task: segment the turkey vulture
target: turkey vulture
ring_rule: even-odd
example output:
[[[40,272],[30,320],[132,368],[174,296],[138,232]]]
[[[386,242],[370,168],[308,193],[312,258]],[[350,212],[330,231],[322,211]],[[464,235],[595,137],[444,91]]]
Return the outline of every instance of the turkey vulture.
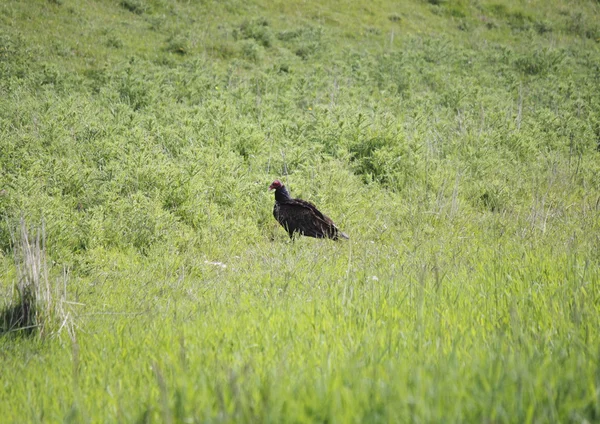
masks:
[[[287,230],[291,239],[296,232],[302,235],[317,238],[329,238],[335,240],[340,238],[349,239],[347,235],[339,230],[330,218],[321,213],[312,203],[299,199],[293,199],[289,194],[286,188],[279,180],[275,180],[269,187],[269,190],[275,190],[275,202],[273,213],[276,220]]]

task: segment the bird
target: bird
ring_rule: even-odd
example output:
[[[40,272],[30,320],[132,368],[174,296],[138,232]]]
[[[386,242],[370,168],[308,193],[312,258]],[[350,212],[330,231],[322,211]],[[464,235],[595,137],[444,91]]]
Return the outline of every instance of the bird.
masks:
[[[349,239],[348,235],[339,230],[332,220],[317,209],[315,205],[305,200],[292,198],[283,183],[276,179],[269,187],[269,191],[275,190],[275,202],[273,210],[273,214],[275,218],[285,229],[292,240],[296,234],[317,238],[328,238],[334,240],[345,239]]]

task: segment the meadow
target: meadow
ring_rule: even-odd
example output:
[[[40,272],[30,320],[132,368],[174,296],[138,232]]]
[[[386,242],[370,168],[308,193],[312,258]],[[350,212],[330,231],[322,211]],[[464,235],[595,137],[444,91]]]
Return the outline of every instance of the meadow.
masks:
[[[0,411],[1,422],[167,422],[368,422],[592,423],[600,421],[600,3],[596,0],[404,0],[400,1],[266,0],[5,0],[0,5]],[[350,236],[348,242],[289,237],[272,216],[273,194],[266,189],[274,179],[282,179],[293,195],[313,202]],[[40,284],[35,319],[24,329],[11,314],[22,302],[25,282]]]

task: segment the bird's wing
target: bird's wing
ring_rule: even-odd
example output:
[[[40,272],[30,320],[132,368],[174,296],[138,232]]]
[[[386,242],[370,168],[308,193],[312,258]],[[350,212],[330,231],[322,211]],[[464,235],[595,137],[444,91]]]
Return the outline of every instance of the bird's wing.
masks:
[[[305,235],[320,238],[327,237],[331,237],[335,235],[337,229],[331,219],[319,211],[312,203],[299,199],[293,199],[292,201],[281,205],[281,210],[285,215],[286,224],[290,231],[298,231]]]
[[[301,205],[306,208],[311,210],[315,217],[317,219],[324,222],[327,225],[335,226],[335,225],[331,219],[327,216],[322,213],[317,209],[315,205],[307,201],[300,199],[294,199],[294,200],[297,204]]]

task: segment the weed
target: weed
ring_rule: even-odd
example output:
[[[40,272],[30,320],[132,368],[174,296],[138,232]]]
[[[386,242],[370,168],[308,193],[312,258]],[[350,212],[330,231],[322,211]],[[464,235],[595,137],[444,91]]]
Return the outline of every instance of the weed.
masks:
[[[242,43],[242,53],[244,58],[253,62],[257,62],[261,59],[262,55],[262,50],[260,46],[255,41],[251,40],[244,40]]]
[[[399,14],[394,13],[389,15],[388,18],[391,22],[399,22],[403,19],[402,18]]]
[[[148,11],[149,7],[147,3],[143,0],[121,0],[119,5],[130,12],[140,15]]]
[[[515,59],[514,63],[517,68],[518,69],[528,75],[543,75],[556,69],[564,59],[564,55],[562,52],[554,50],[535,50],[533,51],[524,53]]]
[[[0,313],[1,333],[22,334],[30,335],[35,334],[45,337],[57,333],[66,326],[71,334],[73,330],[70,314],[65,310],[67,276],[66,270],[62,281],[58,280],[55,286],[50,283],[46,252],[46,233],[43,225],[32,233],[27,227],[23,218],[17,233],[13,234],[13,246],[15,266],[17,271],[16,276],[17,280],[12,301],[8,303]]]
[[[189,43],[187,39],[182,36],[178,35],[176,36],[172,36],[167,39],[166,46],[166,51],[177,54],[182,55],[186,55],[189,51]]]
[[[277,38],[283,42],[287,48],[293,51],[295,55],[305,60],[320,51],[323,47],[323,28],[308,26],[289,30],[282,31],[277,34]]]
[[[250,21],[244,21],[234,33],[234,38],[238,39],[251,39],[260,45],[266,48],[271,47],[273,43],[273,35],[268,22],[264,17]]]
[[[109,47],[116,48],[121,48],[123,47],[123,43],[122,40],[114,36],[109,36],[106,41],[106,45]]]

